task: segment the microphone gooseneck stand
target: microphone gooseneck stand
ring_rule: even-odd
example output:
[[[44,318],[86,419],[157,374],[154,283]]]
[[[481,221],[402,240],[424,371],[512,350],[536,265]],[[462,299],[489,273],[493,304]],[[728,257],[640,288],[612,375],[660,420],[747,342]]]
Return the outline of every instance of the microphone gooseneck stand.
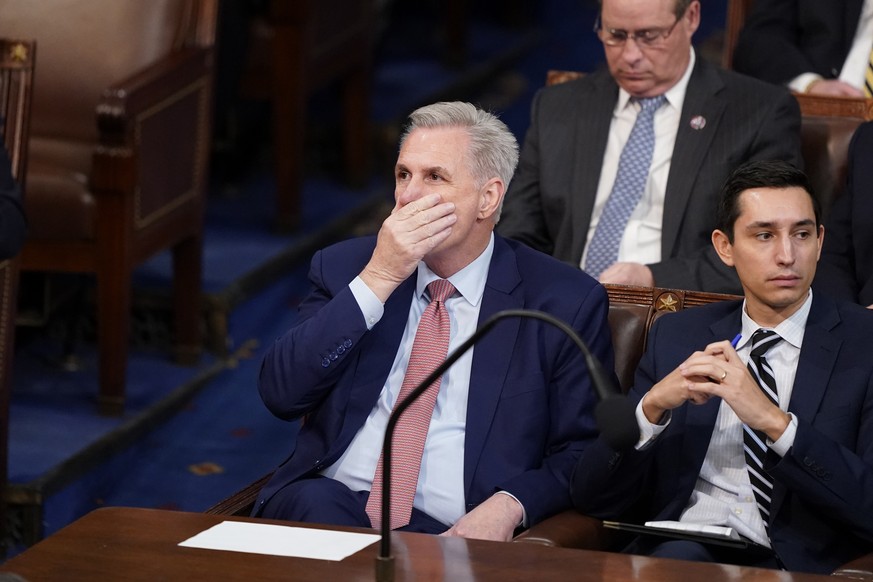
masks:
[[[609,375],[572,328],[562,321],[544,312],[518,309],[500,311],[491,317],[453,352],[429,375],[410,392],[409,396],[396,406],[389,417],[386,427],[382,452],[382,478],[383,484],[380,551],[376,559],[376,582],[392,582],[394,578],[394,561],[391,551],[390,511],[392,444],[394,431],[400,416],[427,388],[502,319],[517,317],[539,319],[559,328],[575,343],[583,355],[600,402],[595,411],[597,425],[604,439],[614,448],[623,449],[637,442],[638,432],[633,408],[615,387]]]

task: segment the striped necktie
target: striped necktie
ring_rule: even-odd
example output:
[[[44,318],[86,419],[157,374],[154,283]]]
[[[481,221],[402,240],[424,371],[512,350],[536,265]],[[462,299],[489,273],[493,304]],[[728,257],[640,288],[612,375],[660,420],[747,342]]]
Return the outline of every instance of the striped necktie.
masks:
[[[642,197],[648,177],[655,143],[654,125],[653,121],[655,113],[667,99],[663,94],[656,97],[635,99],[640,105],[640,110],[629,137],[621,153],[615,183],[599,219],[587,253],[584,270],[596,279],[607,268],[618,260],[619,247],[629,218]]]
[[[769,533],[769,512],[773,485],[771,477],[766,473],[763,467],[767,451],[766,436],[762,432],[752,429],[744,424],[744,450],[747,468],[750,480],[765,527]],[[751,353],[748,363],[748,368],[753,377],[770,401],[778,406],[778,394],[774,374],[764,355],[766,351],[782,339],[775,331],[759,329],[752,335],[752,346]]]
[[[423,451],[431,419],[442,379],[440,375],[419,398],[406,409],[397,422],[393,438],[390,529],[396,529],[409,524],[420,470]],[[436,368],[446,359],[450,336],[450,320],[444,301],[455,292],[454,286],[447,280],[439,279],[430,283],[427,287],[431,300],[420,318],[403,382],[394,406],[401,402]],[[366,508],[373,528],[380,528],[382,517],[382,473],[383,459],[380,454]]]

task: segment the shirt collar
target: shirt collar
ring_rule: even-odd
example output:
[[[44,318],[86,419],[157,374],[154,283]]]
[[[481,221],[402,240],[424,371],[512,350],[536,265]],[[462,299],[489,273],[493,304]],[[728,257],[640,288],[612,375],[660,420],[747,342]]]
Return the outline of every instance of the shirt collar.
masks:
[[[764,328],[765,329],[772,329],[784,340],[795,348],[800,349],[802,344],[804,333],[812,302],[812,289],[810,289],[807,297],[802,306],[793,314],[774,328]],[[748,315],[746,311],[746,305],[744,300],[742,312],[742,338],[736,349],[738,349],[751,341],[752,334],[758,329],[763,327],[754,322]]]
[[[477,306],[482,298],[494,247],[494,234],[491,233],[489,242],[484,251],[468,265],[448,278],[459,294],[473,306]],[[422,260],[418,267],[416,289],[416,297],[420,299],[424,296],[428,284],[440,277],[431,271]]]

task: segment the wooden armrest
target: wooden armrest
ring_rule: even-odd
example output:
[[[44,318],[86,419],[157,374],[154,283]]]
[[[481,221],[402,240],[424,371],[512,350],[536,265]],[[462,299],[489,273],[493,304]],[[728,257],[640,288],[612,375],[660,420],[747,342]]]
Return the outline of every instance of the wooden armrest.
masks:
[[[542,521],[515,537],[514,542],[534,543],[549,546],[581,549],[600,550],[606,548],[609,542],[609,532],[603,528],[601,520],[581,514],[574,510],[567,510]]]
[[[272,471],[228,497],[220,501],[206,510],[205,513],[211,514],[235,516],[246,516],[250,515],[258,495],[261,490],[271,477]]]
[[[213,68],[213,54],[210,48],[190,47],[171,54],[127,78],[116,83],[104,91],[97,106],[98,127],[101,134],[101,144],[113,145],[119,142],[109,137],[108,144],[105,138],[108,134],[124,138],[124,128],[129,121],[147,112],[195,84],[208,82]]]
[[[834,571],[832,575],[849,578],[854,580],[873,581],[873,553],[869,553],[843,565]]]
[[[171,215],[178,219],[201,221],[205,174],[207,170],[211,122],[212,51],[208,48],[191,47],[173,53],[105,90],[97,106],[98,146],[94,153],[90,189],[97,197],[114,197],[119,194],[136,197],[136,228],[141,230]]]

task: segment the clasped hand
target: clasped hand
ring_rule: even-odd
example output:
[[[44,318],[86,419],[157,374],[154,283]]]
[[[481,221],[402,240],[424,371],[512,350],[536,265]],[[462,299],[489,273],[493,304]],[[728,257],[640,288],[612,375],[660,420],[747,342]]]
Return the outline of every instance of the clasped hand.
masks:
[[[714,396],[722,398],[731,408],[742,422],[754,429],[762,431],[772,440],[777,440],[788,425],[790,417],[769,400],[728,341],[721,341],[710,344],[703,350],[694,353],[648,392],[643,399],[643,412],[651,422],[657,422],[666,411],[675,408],[688,401],[694,404],[703,404]]]

